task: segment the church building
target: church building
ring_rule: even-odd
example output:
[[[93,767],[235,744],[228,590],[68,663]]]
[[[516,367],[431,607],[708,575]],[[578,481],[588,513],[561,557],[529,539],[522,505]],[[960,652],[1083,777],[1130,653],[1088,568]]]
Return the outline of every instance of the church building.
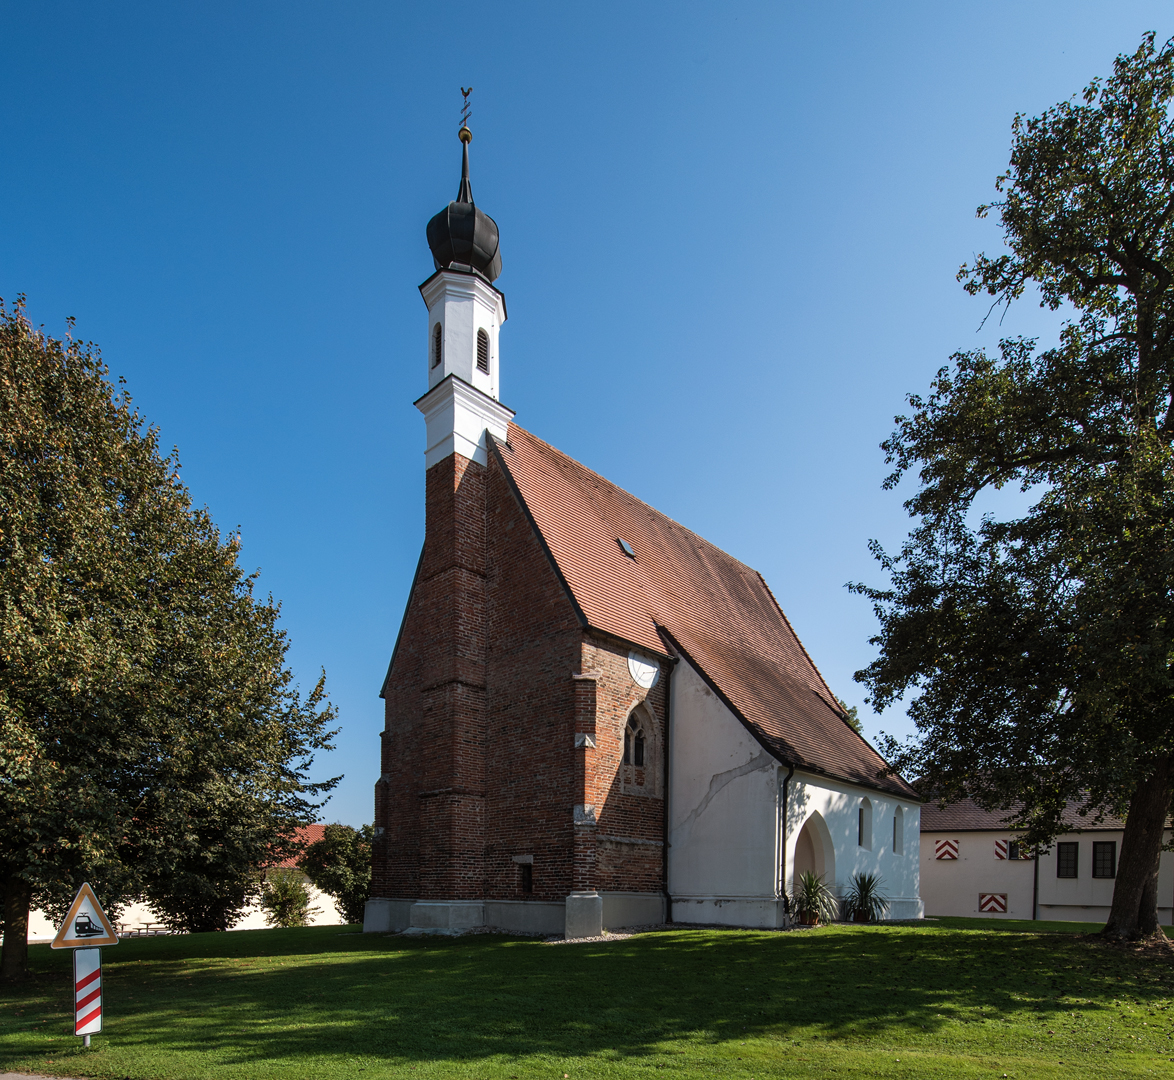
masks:
[[[382,690],[386,712],[375,801],[373,877],[364,930],[450,933],[481,926],[573,937],[597,935],[605,928],[666,921],[761,927],[786,926],[793,881],[805,869],[842,888],[857,871],[881,874],[893,918],[919,917],[919,797],[852,728],[761,575],[522,428],[498,398],[505,297],[493,284],[501,269],[498,227],[474,202],[469,177],[469,129],[462,126],[463,166],[458,196],[426,226],[436,272],[419,287],[428,312],[424,349],[427,392],[415,403],[425,419],[426,523],[423,549]]]

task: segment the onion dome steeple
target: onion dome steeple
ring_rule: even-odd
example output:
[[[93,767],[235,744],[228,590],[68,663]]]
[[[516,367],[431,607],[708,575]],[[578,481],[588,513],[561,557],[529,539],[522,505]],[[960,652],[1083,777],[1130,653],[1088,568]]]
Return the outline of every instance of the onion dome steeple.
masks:
[[[436,269],[471,270],[492,283],[501,273],[498,226],[495,221],[474,204],[469,177],[469,146],[472,136],[468,126],[462,126],[459,133],[463,148],[462,176],[457,198],[428,222],[426,234]]]

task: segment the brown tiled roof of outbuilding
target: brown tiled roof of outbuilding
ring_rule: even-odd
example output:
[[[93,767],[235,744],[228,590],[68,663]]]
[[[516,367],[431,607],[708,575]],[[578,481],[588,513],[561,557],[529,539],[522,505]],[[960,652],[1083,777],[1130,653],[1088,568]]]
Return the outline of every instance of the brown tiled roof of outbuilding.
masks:
[[[507,443],[494,442],[494,448],[587,626],[656,653],[683,652],[768,751],[788,765],[916,799],[918,795],[901,778],[885,774],[886,764],[873,748],[841,719],[834,698],[760,574],[518,426],[511,424]],[[631,544],[635,558],[625,555],[618,540]]]
[[[1018,805],[1002,810],[985,810],[968,798],[943,806],[935,801],[926,802],[921,811],[921,832],[992,831],[1015,831],[1007,822],[1019,809]],[[1064,810],[1060,820],[1069,831],[1118,831],[1124,829],[1124,820],[1108,814],[1098,822],[1093,812],[1081,813],[1082,804],[1072,800]],[[1170,827],[1172,820],[1168,818],[1165,826]]]

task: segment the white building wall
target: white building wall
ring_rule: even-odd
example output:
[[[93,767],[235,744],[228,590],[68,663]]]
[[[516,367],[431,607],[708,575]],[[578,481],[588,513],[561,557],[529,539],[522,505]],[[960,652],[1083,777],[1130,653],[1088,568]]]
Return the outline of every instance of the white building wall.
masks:
[[[782,782],[787,772],[721,701],[687,660],[682,659],[673,672],[670,690],[668,883],[674,921],[766,927],[784,925],[779,868],[782,856]],[[829,858],[836,870],[831,879],[843,885],[857,869],[881,873],[892,904],[890,918],[919,917],[918,865],[919,805],[797,771],[788,784],[787,831],[787,890],[791,888],[796,837],[814,814],[825,824]],[[873,843],[870,851],[857,850],[857,808],[865,797],[872,805]],[[899,804],[904,814],[903,855],[893,853],[893,814]]]
[[[993,831],[927,832],[920,836],[921,881],[927,916],[946,916],[1033,919],[1034,861],[999,859],[996,854],[996,840],[1010,844],[1017,834],[1005,830]],[[1078,878],[1057,878],[1055,846],[1041,856],[1039,870],[1039,920],[1102,922],[1108,918],[1115,879],[1092,878],[1094,841],[1116,841],[1119,862],[1123,835],[1122,831],[1098,830],[1061,835],[1056,841],[1079,843]],[[1159,919],[1165,926],[1174,923],[1174,853],[1162,852],[1159,867]],[[979,910],[981,894],[1007,894],[1007,913]],[[958,859],[937,859],[938,841],[949,840],[957,843]]]
[[[307,880],[305,884],[311,900],[311,908],[318,908],[317,912],[311,915],[309,925],[315,926],[343,924],[343,918],[332,898],[319,890]],[[122,910],[117,929],[137,929],[149,924],[160,925],[160,917],[145,903],[135,903]],[[30,914],[28,938],[30,942],[51,941],[56,933],[56,927],[41,910],[32,910]],[[245,909],[241,920],[233,926],[232,930],[266,929],[265,912],[255,903]]]
[[[920,804],[877,791],[796,771],[789,784],[788,808],[786,889],[793,894],[796,853],[803,828],[809,824],[813,842],[822,837],[832,848],[824,853],[824,878],[842,894],[855,873],[874,873],[882,877],[882,892],[889,900],[889,919],[921,918],[925,911],[921,900],[918,838],[920,834]],[[871,820],[870,836],[863,847],[859,842],[859,810],[864,804]],[[895,850],[894,821],[900,808],[900,852]]]
[[[673,921],[753,926],[782,926],[784,915],[777,891],[777,761],[750,734],[684,658],[673,671],[670,688],[668,881]]]

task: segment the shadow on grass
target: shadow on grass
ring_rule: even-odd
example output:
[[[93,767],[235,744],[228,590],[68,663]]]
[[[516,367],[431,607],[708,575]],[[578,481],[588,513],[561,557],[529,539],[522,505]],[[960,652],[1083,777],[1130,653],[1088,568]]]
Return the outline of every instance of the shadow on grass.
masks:
[[[1101,1008],[1118,996],[1141,1002],[1169,994],[1171,972],[1073,936],[1035,936],[922,927],[836,927],[787,934],[673,930],[613,942],[560,945],[488,935],[446,940],[363,935],[341,928],[244,932],[127,941],[105,952],[108,1030],[124,1051],[210,1054],[222,1064],[315,1058],[402,1060],[644,1055],[663,1051],[666,1039],[705,1044],[750,1038],[848,1040],[932,1032],[946,1023],[1034,1018]],[[4,990],[0,1060],[16,1061],[45,1053],[45,1034],[61,1030],[43,1016],[69,1017],[69,955],[38,948],[31,953],[40,978],[25,990]],[[24,1000],[23,1018],[7,1006]]]

